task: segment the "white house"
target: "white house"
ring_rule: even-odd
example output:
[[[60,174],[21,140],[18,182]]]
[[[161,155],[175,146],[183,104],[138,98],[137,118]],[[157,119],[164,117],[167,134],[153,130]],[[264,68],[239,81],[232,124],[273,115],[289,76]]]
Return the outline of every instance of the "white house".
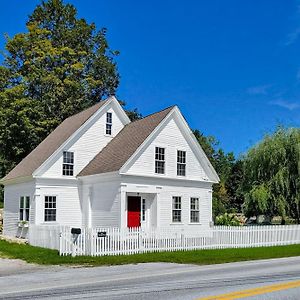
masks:
[[[208,228],[212,220],[212,184],[219,181],[218,176],[193,134],[177,106],[170,107],[135,122],[131,122],[117,100],[112,96],[86,110],[67,119],[59,126],[9,173],[0,182],[4,187],[4,236],[19,236],[23,226],[34,224],[42,225],[57,224],[75,227],[142,227],[146,229],[152,227],[196,228],[201,231]]]

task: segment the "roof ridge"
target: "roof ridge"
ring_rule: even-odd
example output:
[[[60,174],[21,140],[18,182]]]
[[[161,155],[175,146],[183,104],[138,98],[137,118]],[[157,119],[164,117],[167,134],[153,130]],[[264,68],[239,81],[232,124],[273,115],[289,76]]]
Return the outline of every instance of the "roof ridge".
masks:
[[[169,106],[161,110],[150,114],[145,116],[146,117],[141,117],[143,118],[130,122],[133,123],[137,123],[135,122],[141,121],[156,114],[160,113],[166,110],[176,107],[178,105],[173,105]],[[130,123],[128,124],[127,125],[131,124]]]

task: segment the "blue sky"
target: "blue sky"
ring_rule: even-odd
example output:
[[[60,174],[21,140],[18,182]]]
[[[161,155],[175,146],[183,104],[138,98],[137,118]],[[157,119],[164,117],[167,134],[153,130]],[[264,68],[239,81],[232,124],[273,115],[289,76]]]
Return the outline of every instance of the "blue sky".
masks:
[[[272,131],[279,124],[300,127],[300,2],[295,0],[264,0],[242,1],[237,0],[219,1],[167,1],[130,1],[68,0],[77,7],[79,16],[96,23],[98,28],[104,27],[108,28],[108,39],[111,47],[122,52],[117,60],[121,77],[121,83],[117,93],[118,97],[126,102],[129,108],[137,108],[144,115],[148,114],[174,104],[178,105],[192,128],[196,128],[208,135],[214,135],[226,151],[233,151],[238,155],[244,152],[266,133]],[[11,0],[1,2],[0,17],[0,50],[5,46],[4,32],[13,37],[15,33],[24,31],[27,18],[39,1],[29,1]]]

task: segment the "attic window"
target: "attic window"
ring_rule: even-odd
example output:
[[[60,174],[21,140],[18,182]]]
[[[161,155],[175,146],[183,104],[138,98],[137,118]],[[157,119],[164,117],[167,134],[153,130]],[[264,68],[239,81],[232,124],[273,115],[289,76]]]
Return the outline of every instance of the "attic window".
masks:
[[[111,112],[107,112],[106,117],[106,133],[107,135],[111,135],[112,133],[112,114]]]
[[[155,147],[155,173],[158,174],[164,174],[165,172],[165,148]]]
[[[63,175],[66,176],[73,176],[74,174],[74,153],[72,152],[64,151],[63,154]]]
[[[186,174],[186,151],[177,150],[177,175],[180,176],[185,176]]]

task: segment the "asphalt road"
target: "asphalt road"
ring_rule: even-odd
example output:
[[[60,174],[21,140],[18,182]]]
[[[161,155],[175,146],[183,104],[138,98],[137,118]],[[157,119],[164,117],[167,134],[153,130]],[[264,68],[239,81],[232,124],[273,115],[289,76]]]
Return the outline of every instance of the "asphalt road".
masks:
[[[0,260],[0,299],[152,299],[199,299],[211,296],[217,296],[209,299],[218,299],[217,295],[228,294],[219,299],[240,299],[245,295],[252,295],[251,299],[300,299],[300,257],[295,258],[288,258],[256,261],[206,266],[184,265],[160,263],[88,268],[40,267],[32,265],[18,265],[13,260],[9,269],[2,265],[9,264],[8,260]],[[227,293],[239,292],[233,295]]]

